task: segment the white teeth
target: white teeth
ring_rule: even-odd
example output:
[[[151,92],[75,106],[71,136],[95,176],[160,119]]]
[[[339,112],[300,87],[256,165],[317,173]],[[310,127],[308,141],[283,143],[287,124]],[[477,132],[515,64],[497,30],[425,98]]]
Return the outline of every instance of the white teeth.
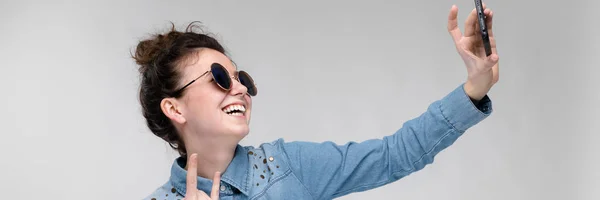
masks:
[[[236,116],[240,116],[244,114],[246,110],[244,106],[242,105],[231,105],[224,108],[223,107],[223,111],[229,114],[230,115]],[[235,112],[234,111],[238,111],[240,112]],[[235,113],[231,113],[233,112],[234,112]]]
[[[241,116],[244,114],[240,113],[232,113],[227,115],[236,116]]]

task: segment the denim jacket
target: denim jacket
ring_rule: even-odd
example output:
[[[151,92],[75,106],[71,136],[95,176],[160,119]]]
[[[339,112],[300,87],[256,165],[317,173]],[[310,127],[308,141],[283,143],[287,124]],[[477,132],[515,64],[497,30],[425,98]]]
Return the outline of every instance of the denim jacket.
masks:
[[[486,95],[481,101],[475,103],[467,96],[462,85],[441,99],[430,104],[425,112],[419,116],[404,123],[402,128],[391,135],[362,142],[349,142],[341,145],[330,142],[286,142],[281,139],[255,147],[238,145],[233,159],[221,177],[220,200],[240,199],[265,200],[269,199],[276,200],[332,199],[353,193],[373,189],[391,183],[423,168],[434,161],[434,156],[452,144],[469,128],[477,124],[492,113],[491,99]],[[185,157],[179,157],[173,162],[170,179],[144,199],[150,200],[183,199],[186,192],[186,184]],[[198,177],[197,188],[208,194],[211,192],[212,180]]]

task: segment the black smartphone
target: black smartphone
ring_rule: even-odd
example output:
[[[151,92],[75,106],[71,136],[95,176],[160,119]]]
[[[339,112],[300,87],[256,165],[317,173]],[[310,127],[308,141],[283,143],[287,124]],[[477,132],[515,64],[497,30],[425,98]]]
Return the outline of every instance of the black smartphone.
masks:
[[[479,25],[484,47],[486,54],[486,56],[490,56],[492,53],[490,41],[486,24],[486,18],[481,0],[474,0],[475,2],[476,10],[478,18]]]

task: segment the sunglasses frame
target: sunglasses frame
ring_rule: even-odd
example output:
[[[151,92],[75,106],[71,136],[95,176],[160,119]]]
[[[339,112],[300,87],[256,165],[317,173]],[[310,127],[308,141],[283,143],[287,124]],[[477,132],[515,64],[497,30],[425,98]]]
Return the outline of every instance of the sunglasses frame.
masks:
[[[248,92],[247,91],[248,96],[256,96],[258,92],[256,86],[256,85],[252,77],[246,72],[242,70],[243,71],[238,71],[238,73],[237,77],[235,76],[231,76],[229,73],[221,64],[217,63],[213,63],[211,66],[211,70],[205,72],[185,85],[181,88],[173,92],[171,96],[178,96],[185,89],[190,85],[195,82],[202,77],[209,73],[211,74],[211,78],[214,80],[215,84],[225,91],[227,91],[231,90],[231,84],[233,84],[232,79],[234,79],[241,83],[240,79],[239,78],[240,74],[245,74],[245,75],[249,80],[252,84],[253,88],[248,88],[248,91],[252,89],[256,92],[253,95]],[[216,66],[215,65],[223,70],[227,77],[230,77],[230,85],[229,89],[223,87],[217,80],[214,76],[213,70],[212,68]],[[244,87],[248,87],[246,86],[244,85]]]

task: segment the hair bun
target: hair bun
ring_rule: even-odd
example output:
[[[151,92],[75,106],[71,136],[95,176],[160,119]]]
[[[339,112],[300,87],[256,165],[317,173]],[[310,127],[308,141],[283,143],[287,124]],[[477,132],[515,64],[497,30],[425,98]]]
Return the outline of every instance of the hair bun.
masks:
[[[167,55],[170,48],[176,40],[182,33],[175,30],[173,25],[172,30],[165,34],[156,34],[148,39],[140,41],[137,46],[133,58],[138,65],[140,65],[140,72],[144,73],[143,72],[149,70],[147,69],[156,65],[161,59],[166,53]]]
[[[140,67],[139,71],[142,73],[153,67],[162,65],[170,55],[173,46],[184,45],[193,46],[196,40],[204,41],[212,40],[207,43],[215,43],[219,46],[217,41],[212,42],[213,38],[208,37],[208,34],[203,33],[202,26],[200,21],[194,21],[188,25],[184,32],[175,30],[175,26],[171,21],[171,29],[167,32],[162,34],[158,33],[153,35],[149,38],[139,42],[136,48],[134,55],[132,56],[135,61]],[[190,33],[197,38],[190,39],[189,37],[180,41],[181,36],[186,35],[186,33]],[[194,29],[199,29],[199,32],[198,32]],[[176,51],[181,49],[175,49]],[[182,43],[184,44],[177,44]]]

